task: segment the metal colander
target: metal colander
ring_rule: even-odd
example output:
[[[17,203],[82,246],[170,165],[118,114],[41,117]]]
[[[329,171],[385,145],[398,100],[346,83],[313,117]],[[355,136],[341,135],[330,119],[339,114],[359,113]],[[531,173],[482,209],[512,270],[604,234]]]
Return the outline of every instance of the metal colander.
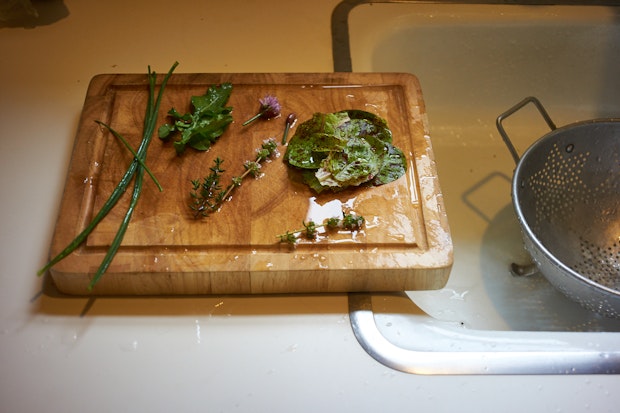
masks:
[[[513,204],[524,235],[525,246],[542,274],[561,292],[589,309],[610,317],[620,317],[620,120],[612,119],[584,121],[557,128],[537,98],[529,97],[498,117],[497,127],[517,164],[513,178],[512,189]],[[552,131],[538,140],[519,157],[502,125],[502,121],[529,103],[534,103]]]

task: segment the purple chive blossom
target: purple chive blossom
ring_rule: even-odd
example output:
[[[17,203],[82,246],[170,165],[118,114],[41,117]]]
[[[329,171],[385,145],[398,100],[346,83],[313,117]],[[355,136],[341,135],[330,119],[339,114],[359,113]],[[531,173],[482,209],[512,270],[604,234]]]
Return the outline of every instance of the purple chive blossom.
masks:
[[[281,107],[278,100],[275,96],[268,95],[264,98],[259,100],[260,104],[261,104],[260,109],[263,118],[268,119],[275,117],[279,115],[281,110]]]
[[[263,98],[259,100],[260,105],[259,112],[247,121],[242,124],[245,126],[258,119],[258,118],[269,119],[276,117],[280,115],[281,108],[280,104],[278,100],[275,96],[268,95]]]

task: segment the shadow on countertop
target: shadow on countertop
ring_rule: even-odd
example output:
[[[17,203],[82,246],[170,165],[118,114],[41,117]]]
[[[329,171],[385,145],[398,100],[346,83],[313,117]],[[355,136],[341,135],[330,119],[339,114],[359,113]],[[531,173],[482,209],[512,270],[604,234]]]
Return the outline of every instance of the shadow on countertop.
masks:
[[[0,4],[0,28],[21,28],[32,29],[38,26],[44,26],[52,24],[67,17],[70,13],[62,0],[3,0]]]

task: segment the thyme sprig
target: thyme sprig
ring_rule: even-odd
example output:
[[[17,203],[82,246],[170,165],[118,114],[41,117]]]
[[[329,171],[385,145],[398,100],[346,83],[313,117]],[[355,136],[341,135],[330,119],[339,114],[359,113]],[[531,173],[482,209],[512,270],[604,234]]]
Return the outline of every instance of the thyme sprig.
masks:
[[[222,173],[226,170],[221,168],[223,160],[218,157],[214,161],[214,166],[210,167],[210,172],[208,176],[204,177],[202,181],[199,179],[191,180],[192,188],[190,195],[192,201],[189,206],[194,212],[194,217],[205,216],[217,209],[222,201],[223,192],[221,192],[221,186],[220,181]]]
[[[326,219],[321,225],[311,220],[307,222],[302,222],[303,228],[291,231],[286,231],[286,233],[275,236],[280,239],[280,242],[289,244],[290,245],[295,245],[300,238],[303,237],[309,240],[314,240],[318,237],[319,229],[324,228],[329,231],[346,230],[351,232],[360,230],[363,226],[365,222],[365,218],[351,213],[343,213],[343,218],[337,218],[335,217]]]
[[[194,213],[194,218],[205,217],[219,210],[224,202],[229,199],[233,191],[242,185],[243,180],[249,175],[255,178],[260,177],[261,173],[262,162],[274,156],[277,152],[277,142],[272,137],[262,143],[261,147],[256,150],[256,155],[253,161],[245,161],[243,165],[245,170],[242,174],[231,178],[231,183],[223,189],[220,182],[222,175],[225,171],[222,167],[223,160],[218,157],[214,160],[214,165],[210,169],[210,173],[201,180],[197,179],[191,181],[192,187],[190,194],[191,202],[189,206]]]

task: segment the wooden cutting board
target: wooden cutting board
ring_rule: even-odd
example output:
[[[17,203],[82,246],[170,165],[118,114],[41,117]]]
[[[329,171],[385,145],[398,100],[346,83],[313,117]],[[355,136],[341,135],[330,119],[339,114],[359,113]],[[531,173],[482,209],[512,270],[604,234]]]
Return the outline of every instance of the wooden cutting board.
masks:
[[[207,153],[188,149],[179,157],[170,143],[154,137],[145,161],[165,189],[160,193],[147,175],[139,203],[121,246],[106,274],[91,292],[86,289],[117,230],[129,200],[129,190],[80,248],[50,270],[57,288],[66,294],[95,295],[300,293],[437,289],[445,286],[452,264],[453,248],[433,156],[422,93],[417,78],[409,74],[348,73],[230,74],[174,74],[164,92],[158,125],[165,123],[167,111],[173,107],[182,113],[190,111],[190,96],[204,94],[210,85],[232,82],[234,88],[229,101],[235,120],[220,139]],[[224,160],[224,183],[243,172],[243,161],[254,158],[255,151],[266,138],[274,137],[280,143],[287,113],[296,112],[299,124],[318,112],[333,112],[347,109],[362,109],[384,117],[393,133],[394,144],[403,150],[408,160],[408,173],[397,181],[379,187],[350,189],[342,192],[316,195],[282,162],[285,147],[279,146],[280,156],[263,165],[263,177],[246,180],[217,214],[196,221],[189,207],[190,180],[206,176],[216,156]],[[148,89],[146,74],[100,75],[91,80],[82,112],[50,253],[54,257],[84,228],[110,194],[133,157],[122,144],[94,121],[101,120],[122,134],[136,148],[140,142]],[[321,235],[316,241],[301,241],[294,249],[279,242],[276,235],[301,227],[304,221],[322,222],[325,217],[340,216],[343,210],[351,210],[367,219],[363,231]],[[282,106],[282,117],[241,125],[259,109],[258,99],[268,94],[277,96]]]

